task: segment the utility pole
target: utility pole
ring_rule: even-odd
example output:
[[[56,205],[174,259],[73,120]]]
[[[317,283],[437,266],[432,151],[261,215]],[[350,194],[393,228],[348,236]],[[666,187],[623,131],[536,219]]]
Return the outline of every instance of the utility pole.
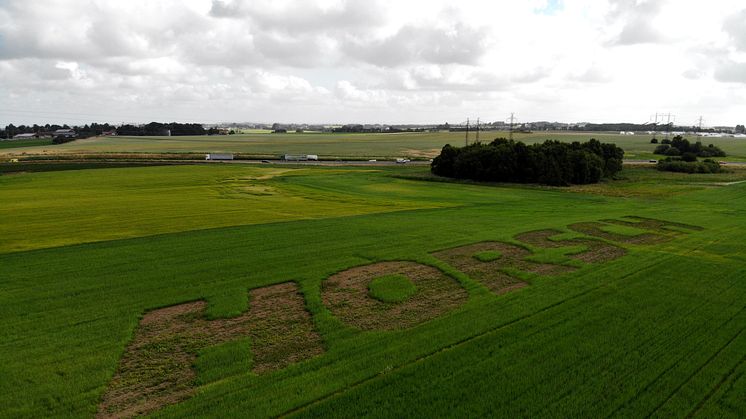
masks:
[[[467,118],[466,128],[465,141],[465,146],[468,146],[469,128],[469,118]]]
[[[698,132],[702,132],[703,118],[700,114],[700,117],[698,119]]]
[[[657,135],[658,114],[656,111],[655,116],[654,123],[653,138],[654,139],[656,139]]]
[[[514,113],[511,113],[510,120],[509,136],[509,140],[513,141],[513,133],[514,117]]]
[[[477,121],[476,138],[476,143],[479,143],[480,141],[480,120],[478,116]]]
[[[666,138],[668,141],[670,133],[672,125],[671,118],[672,116],[670,112],[667,114],[666,133]],[[675,114],[674,116],[673,115],[675,121]]]

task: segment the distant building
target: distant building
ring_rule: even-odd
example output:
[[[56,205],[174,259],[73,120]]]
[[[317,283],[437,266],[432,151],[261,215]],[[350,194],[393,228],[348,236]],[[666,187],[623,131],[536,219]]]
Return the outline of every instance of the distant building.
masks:
[[[30,139],[37,138],[37,135],[34,133],[24,133],[13,136],[12,140],[17,140]]]
[[[77,133],[74,130],[70,129],[59,129],[57,130],[56,130],[52,133],[53,137],[73,138],[77,137]]]

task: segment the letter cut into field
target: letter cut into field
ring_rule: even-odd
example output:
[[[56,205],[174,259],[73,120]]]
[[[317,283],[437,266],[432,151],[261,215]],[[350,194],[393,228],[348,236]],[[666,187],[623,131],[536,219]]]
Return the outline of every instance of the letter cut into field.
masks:
[[[546,229],[527,232],[516,235],[515,239],[524,243],[540,248],[584,247],[584,249],[577,252],[567,254],[567,257],[586,263],[601,263],[610,261],[624,256],[627,252],[624,248],[604,242],[600,240],[587,238],[575,238],[559,240],[553,240],[552,237],[562,234],[560,230]]]
[[[634,216],[625,216],[626,220],[606,219],[601,222],[585,222],[572,224],[568,226],[571,230],[591,236],[622,243],[637,244],[654,244],[666,242],[671,240],[677,236],[683,234],[685,230],[701,231],[702,227],[687,224]],[[613,231],[614,226],[618,226],[649,231],[644,233],[632,234],[626,234]]]
[[[625,226],[658,232],[659,233],[673,235],[679,235],[693,231],[704,231],[703,227],[682,223],[656,219],[636,216],[624,216],[625,220],[607,219],[602,220],[603,222]]]
[[[322,283],[322,299],[327,308],[336,316],[348,324],[364,330],[391,330],[408,328],[435,318],[462,305],[468,299],[468,294],[458,282],[437,269],[430,266],[412,262],[393,261],[378,263],[352,268],[333,275]],[[377,297],[376,289],[372,286],[380,279],[391,279],[406,282],[410,291],[399,296],[395,302]]]
[[[511,271],[522,271],[547,276],[557,275],[573,271],[577,268],[567,266],[543,263],[526,260],[532,253],[525,248],[506,243],[487,241],[435,252],[434,256],[448,263],[484,285],[493,292],[497,294],[501,294],[529,285],[526,282],[514,275]]]
[[[99,406],[98,417],[128,417],[145,414],[191,397],[195,391],[196,373],[192,367],[199,351],[211,346],[247,337],[251,339],[253,362],[252,371],[259,374],[283,368],[292,363],[323,353],[321,338],[314,329],[309,313],[305,309],[304,300],[295,283],[289,282],[256,289],[250,291],[249,311],[237,317],[228,319],[207,320],[204,316],[206,302],[198,301],[150,311],[143,316],[132,341],[127,347],[116,372]]]

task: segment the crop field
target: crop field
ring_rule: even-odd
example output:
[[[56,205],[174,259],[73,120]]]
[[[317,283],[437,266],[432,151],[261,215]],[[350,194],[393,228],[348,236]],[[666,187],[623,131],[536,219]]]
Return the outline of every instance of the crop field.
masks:
[[[43,146],[52,146],[52,139],[29,139],[27,140],[0,140],[0,150],[9,149],[13,149],[30,147]]]
[[[426,158],[434,157],[445,144],[464,145],[465,134],[460,132],[389,133],[383,134],[297,133],[274,134],[265,132],[248,132],[229,136],[157,137],[100,137],[78,140],[66,144],[2,149],[0,154],[65,154],[70,155],[87,154],[126,153],[152,154],[157,153],[191,153],[232,152],[257,157],[275,157],[285,154],[316,154],[325,159],[346,158],[391,158],[395,157]],[[591,138],[596,138],[603,142],[612,142],[623,148],[630,159],[652,159],[655,145],[650,144],[651,135],[626,136],[606,133],[562,132],[536,132],[527,134],[516,133],[513,138],[529,143],[539,142],[549,139],[564,141],[586,141]],[[746,161],[746,138],[700,138],[704,145],[713,144],[725,150],[729,156],[726,160]],[[507,137],[509,133],[498,131],[481,132],[481,141],[489,141],[498,137]],[[695,136],[689,136],[689,140],[697,140]],[[471,132],[470,141],[476,140]]]
[[[713,175],[662,173],[650,168],[625,168],[619,180],[567,188],[437,181],[422,167],[304,167],[236,164],[67,169],[0,173],[0,417],[129,417],[145,413],[157,417],[435,417],[746,417],[746,170]],[[60,147],[146,148],[152,143],[162,151],[203,147],[204,140],[102,138],[65,144]],[[452,139],[425,134],[398,145],[360,142],[360,148],[380,147],[383,156],[402,147],[425,150]],[[215,139],[224,143],[243,139],[246,152],[271,147],[248,135]]]

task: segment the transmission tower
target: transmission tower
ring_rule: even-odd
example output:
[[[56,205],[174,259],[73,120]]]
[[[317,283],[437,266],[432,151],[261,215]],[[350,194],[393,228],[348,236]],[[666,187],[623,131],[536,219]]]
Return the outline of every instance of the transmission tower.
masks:
[[[703,121],[703,117],[700,115],[697,121],[697,124],[698,132],[700,132],[702,131]]]
[[[514,113],[511,113],[510,119],[509,132],[509,138],[512,142],[513,138],[514,122]]]
[[[673,115],[669,112],[666,116],[667,117],[666,128],[666,138],[668,141],[670,133],[672,126],[674,120],[675,122],[675,115]],[[673,117],[673,122],[672,120]]]
[[[479,143],[480,141],[480,120],[478,116],[477,120],[476,135],[476,143]]]
[[[468,146],[469,128],[469,124],[470,124],[469,118],[467,118],[465,134],[465,146]]]

